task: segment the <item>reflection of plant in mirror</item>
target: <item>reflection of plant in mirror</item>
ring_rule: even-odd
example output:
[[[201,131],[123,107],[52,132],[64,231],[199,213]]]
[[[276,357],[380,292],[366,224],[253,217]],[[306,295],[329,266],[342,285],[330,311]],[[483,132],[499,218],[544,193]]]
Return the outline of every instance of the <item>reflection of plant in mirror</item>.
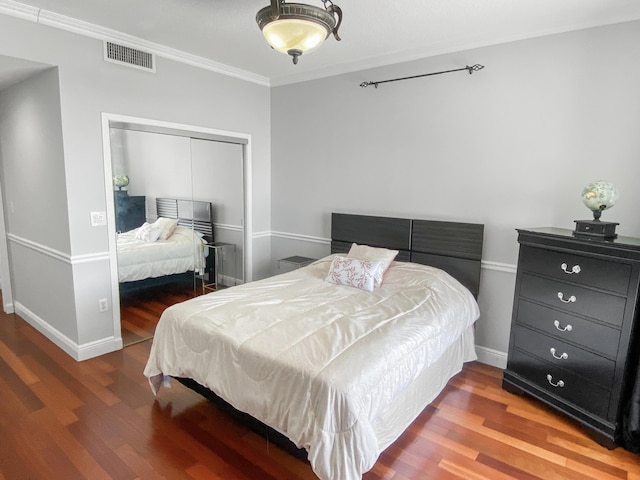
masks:
[[[129,180],[128,176],[123,174],[118,174],[120,175],[114,175],[113,178],[113,184],[121,190],[129,184]]]

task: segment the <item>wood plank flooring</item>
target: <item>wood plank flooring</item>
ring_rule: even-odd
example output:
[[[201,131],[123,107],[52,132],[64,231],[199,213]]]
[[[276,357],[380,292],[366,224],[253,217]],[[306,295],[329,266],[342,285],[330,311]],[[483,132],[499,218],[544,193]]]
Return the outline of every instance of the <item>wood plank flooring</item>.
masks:
[[[316,478],[307,463],[296,459],[243,427],[198,395],[175,382],[154,398],[142,373],[152,343],[148,341],[78,364],[16,315],[0,314],[0,480],[27,479],[143,479],[308,480]],[[610,451],[593,442],[571,422],[532,400],[510,394],[501,389],[501,370],[473,362],[451,381],[445,390],[381,456],[364,480],[450,479],[553,479],[640,480],[640,457],[620,448]]]
[[[179,284],[149,288],[132,293],[123,294],[120,299],[121,333],[124,347],[129,346],[152,338],[157,323],[164,309],[169,306],[201,294],[201,289],[196,288],[192,285]]]

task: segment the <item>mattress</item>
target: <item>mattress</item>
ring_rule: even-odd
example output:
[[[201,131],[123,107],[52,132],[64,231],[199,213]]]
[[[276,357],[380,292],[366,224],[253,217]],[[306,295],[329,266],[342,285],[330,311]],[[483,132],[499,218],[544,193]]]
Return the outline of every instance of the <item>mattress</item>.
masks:
[[[138,229],[119,234],[117,240],[118,275],[120,283],[140,280],[193,271],[200,273],[205,269],[205,242],[197,233],[186,227],[178,226],[167,240],[158,240],[154,242],[147,242],[134,238]]]
[[[394,262],[385,274],[382,286],[368,292],[352,287],[332,284],[325,281],[333,255],[299,270],[198,297],[168,308],[163,314],[156,329],[148,362],[144,372],[156,394],[165,376],[188,377],[207,387],[236,408],[253,416],[284,434],[298,446],[307,449],[310,463],[317,476],[323,480],[356,480],[372,467],[383,449],[393,442],[460,369],[464,361],[475,359],[472,326],[479,315],[478,306],[471,293],[445,272],[431,267],[410,263]]]

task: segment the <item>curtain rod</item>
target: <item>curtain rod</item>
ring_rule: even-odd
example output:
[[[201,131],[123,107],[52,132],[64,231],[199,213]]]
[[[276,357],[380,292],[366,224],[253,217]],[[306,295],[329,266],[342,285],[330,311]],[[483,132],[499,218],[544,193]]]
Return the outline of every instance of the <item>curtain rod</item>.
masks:
[[[377,89],[379,84],[417,78],[436,75],[460,71],[468,71],[469,74],[471,74],[475,71],[479,71],[485,67],[482,65],[476,64],[472,66],[466,66],[462,68],[419,75],[412,76],[392,79],[380,81],[369,81],[363,82],[359,85],[364,88],[373,84]]]

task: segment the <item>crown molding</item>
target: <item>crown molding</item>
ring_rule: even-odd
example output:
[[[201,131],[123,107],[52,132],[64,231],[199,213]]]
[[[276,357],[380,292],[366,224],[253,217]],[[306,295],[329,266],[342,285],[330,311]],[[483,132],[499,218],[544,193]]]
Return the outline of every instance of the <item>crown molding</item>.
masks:
[[[37,23],[40,9],[36,7],[34,7],[10,0],[0,0],[0,13],[35,22]]]
[[[194,55],[131,35],[42,9],[35,8],[12,0],[0,0],[0,13],[31,21],[51,27],[99,40],[123,44],[130,47],[150,52],[157,56],[193,66],[231,77],[263,86],[269,87],[270,83],[268,78],[245,70],[239,69],[195,55]]]
[[[299,73],[294,73],[270,78],[175,49],[93,24],[10,0],[0,0],[0,13],[31,21],[97,39],[111,41],[147,51],[161,57],[267,87],[275,87],[388,66],[448,54],[546,36],[640,20],[640,16],[631,16],[620,14],[605,21],[588,21],[562,25],[483,40],[468,38],[452,42],[436,44],[413,50],[366,58],[355,62],[337,63],[327,67]]]

